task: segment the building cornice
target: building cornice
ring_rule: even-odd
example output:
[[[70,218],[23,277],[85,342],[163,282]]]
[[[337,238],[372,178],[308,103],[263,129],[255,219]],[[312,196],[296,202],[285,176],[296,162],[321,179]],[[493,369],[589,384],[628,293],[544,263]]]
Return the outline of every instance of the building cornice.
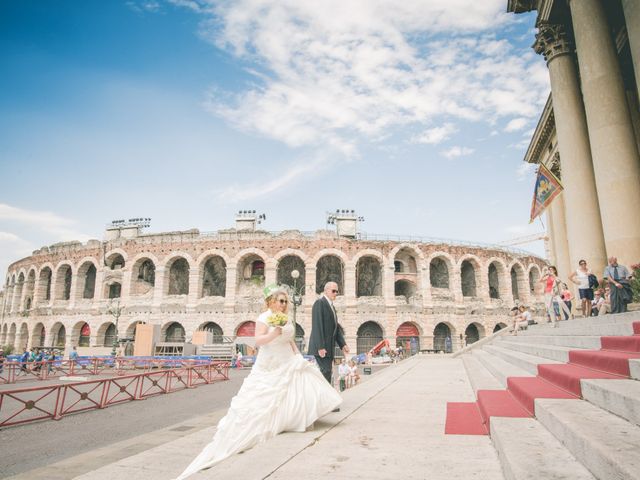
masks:
[[[525,155],[524,161],[530,163],[540,163],[543,149],[545,148],[552,134],[555,130],[555,123],[551,93],[548,98]]]

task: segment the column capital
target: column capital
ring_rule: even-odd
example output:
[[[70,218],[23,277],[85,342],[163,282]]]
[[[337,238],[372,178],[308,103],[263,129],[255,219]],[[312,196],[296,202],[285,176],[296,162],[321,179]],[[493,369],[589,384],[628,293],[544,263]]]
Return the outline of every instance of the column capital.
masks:
[[[575,48],[573,41],[568,36],[566,28],[561,24],[543,24],[539,26],[539,31],[536,35],[536,40],[532,46],[536,53],[543,55],[547,63],[559,56],[572,53]]]

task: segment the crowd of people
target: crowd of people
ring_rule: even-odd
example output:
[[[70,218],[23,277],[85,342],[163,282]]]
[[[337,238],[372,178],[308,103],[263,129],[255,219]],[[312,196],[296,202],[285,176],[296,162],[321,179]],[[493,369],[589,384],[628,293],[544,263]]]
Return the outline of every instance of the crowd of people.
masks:
[[[623,313],[627,311],[627,305],[634,299],[630,281],[633,277],[628,268],[619,264],[616,257],[610,257],[603,273],[602,286],[597,277],[589,268],[585,260],[579,260],[577,269],[569,275],[568,280],[578,286],[579,306],[582,317],[586,317],[602,315],[609,313]],[[568,320],[574,318],[573,311],[574,296],[565,282],[560,279],[555,266],[550,266],[544,271],[540,281],[544,286],[544,298],[547,321],[557,328],[560,320]],[[534,323],[529,307],[522,305],[513,309],[513,334]]]

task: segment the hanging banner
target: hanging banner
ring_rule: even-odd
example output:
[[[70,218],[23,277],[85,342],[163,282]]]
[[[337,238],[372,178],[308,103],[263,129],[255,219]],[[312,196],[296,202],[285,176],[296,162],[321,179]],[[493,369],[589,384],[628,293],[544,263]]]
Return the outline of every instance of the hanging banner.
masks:
[[[544,165],[540,164],[534,190],[534,194],[530,216],[530,223],[544,211],[561,192],[563,188],[559,180]]]

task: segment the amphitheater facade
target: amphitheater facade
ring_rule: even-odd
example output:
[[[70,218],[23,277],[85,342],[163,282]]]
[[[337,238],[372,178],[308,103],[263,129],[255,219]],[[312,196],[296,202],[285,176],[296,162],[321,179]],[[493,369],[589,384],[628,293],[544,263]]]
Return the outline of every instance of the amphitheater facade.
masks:
[[[3,295],[0,343],[17,348],[55,347],[69,352],[76,345],[81,354],[108,350],[116,336],[134,341],[137,323],[161,325],[161,342],[189,342],[197,330],[210,330],[216,342],[225,338],[250,345],[255,319],[263,308],[261,292],[264,285],[275,283],[294,285],[292,270],[301,273],[295,283],[302,293],[301,304],[297,309],[298,342],[305,345],[311,329],[311,306],[328,280],[337,281],[340,291],[336,304],[340,325],[352,352],[363,352],[383,338],[416,349],[445,349],[445,337],[450,336],[454,350],[505,326],[510,308],[517,303],[533,305],[540,303],[540,275],[546,261],[526,252],[492,247],[352,235],[347,237],[326,229],[307,234],[296,230],[275,233],[239,228],[204,234],[196,230],[143,235],[141,228],[109,228],[103,241],[63,243],[45,247],[9,266]]]

